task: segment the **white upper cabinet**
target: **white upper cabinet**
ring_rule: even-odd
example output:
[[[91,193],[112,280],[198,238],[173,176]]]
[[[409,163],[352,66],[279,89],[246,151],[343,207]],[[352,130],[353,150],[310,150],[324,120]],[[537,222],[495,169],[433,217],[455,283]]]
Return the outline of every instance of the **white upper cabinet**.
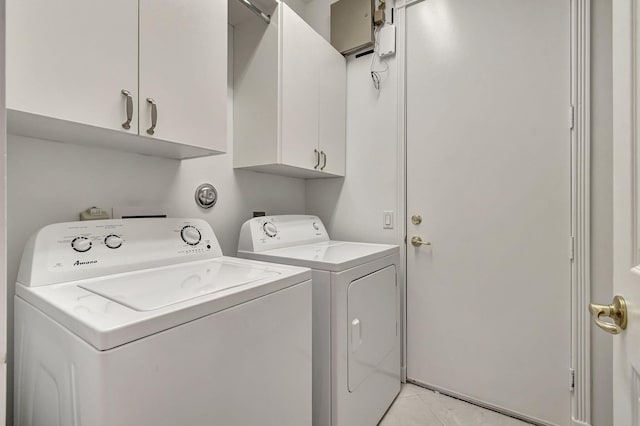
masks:
[[[307,23],[288,7],[282,3],[281,56],[281,117],[282,163],[305,169],[316,166],[317,161],[319,126],[319,103],[318,80],[320,73],[318,47],[322,44],[317,40],[321,37],[311,29]]]
[[[263,172],[309,178],[345,176],[346,104],[346,60],[335,49],[284,3],[279,4],[270,24],[266,24],[257,18],[237,24],[234,30],[234,166]],[[272,116],[275,106],[278,117]]]
[[[346,122],[346,79],[345,58],[328,43],[322,43],[319,47],[319,51],[324,52],[319,56],[320,62],[318,67],[320,71],[318,76],[319,88],[319,147],[322,162],[319,167],[325,172],[337,175],[344,175],[346,162],[345,154]]]
[[[186,1],[164,0],[139,0],[140,9],[139,48],[140,67],[139,100],[140,134],[148,137],[226,152],[227,43],[226,0],[194,0]],[[154,102],[156,110],[156,125],[152,121]]]
[[[6,94],[7,108],[38,115],[121,131],[125,131],[121,126],[127,120],[124,90],[137,100],[138,78],[138,4],[129,0],[93,1],[75,0],[7,0],[6,5],[6,81]],[[129,132],[137,133],[136,110],[132,107],[133,115]]]
[[[82,0],[7,0],[7,101],[9,133],[173,158],[189,158],[226,152],[227,50],[226,0],[195,0],[187,2],[139,0],[86,1]],[[157,102],[156,127],[151,135],[147,131],[151,126],[151,104],[147,98]]]

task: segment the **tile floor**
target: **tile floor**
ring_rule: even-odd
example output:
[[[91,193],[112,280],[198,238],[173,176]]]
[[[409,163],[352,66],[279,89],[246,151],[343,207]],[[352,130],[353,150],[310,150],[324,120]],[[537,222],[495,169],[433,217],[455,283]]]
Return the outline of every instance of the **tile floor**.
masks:
[[[529,424],[459,400],[410,384],[404,384],[400,394],[378,426],[525,426]]]

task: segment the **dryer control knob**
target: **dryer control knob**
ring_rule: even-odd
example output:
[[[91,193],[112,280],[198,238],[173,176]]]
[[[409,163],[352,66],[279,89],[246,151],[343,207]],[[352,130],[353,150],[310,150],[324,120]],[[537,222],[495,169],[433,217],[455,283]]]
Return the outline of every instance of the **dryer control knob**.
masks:
[[[275,224],[271,222],[268,222],[263,225],[263,229],[265,233],[268,237],[275,237],[277,234],[277,228]]]
[[[107,247],[111,249],[116,249],[123,245],[123,240],[120,236],[113,234],[106,236],[104,242]]]
[[[71,245],[74,250],[78,252],[86,252],[91,249],[92,245],[91,241],[88,238],[84,237],[77,237],[72,240]]]
[[[313,225],[313,227],[316,231],[320,229],[320,227],[318,223],[317,222],[313,222],[312,227]]]
[[[195,246],[200,242],[201,238],[201,234],[199,230],[193,226],[189,225],[182,228],[181,232],[181,236],[184,242],[190,245]]]

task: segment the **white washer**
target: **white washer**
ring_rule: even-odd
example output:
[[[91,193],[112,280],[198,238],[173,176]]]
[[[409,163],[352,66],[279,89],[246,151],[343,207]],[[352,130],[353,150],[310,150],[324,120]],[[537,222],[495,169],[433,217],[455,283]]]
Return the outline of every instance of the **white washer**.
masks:
[[[311,272],[305,268],[278,265],[223,256],[215,234],[205,221],[193,219],[133,219],[64,223],[47,226],[34,235],[25,248],[16,287],[15,310],[15,426],[141,426],[264,425],[267,418],[270,425],[311,425],[312,342],[311,337]]]
[[[318,217],[290,215],[255,218],[244,223],[240,233],[238,257],[309,267],[313,269],[313,425],[318,426],[372,426],[377,424],[400,391],[400,357],[398,272],[399,264],[399,246],[334,241],[330,240],[323,224]]]

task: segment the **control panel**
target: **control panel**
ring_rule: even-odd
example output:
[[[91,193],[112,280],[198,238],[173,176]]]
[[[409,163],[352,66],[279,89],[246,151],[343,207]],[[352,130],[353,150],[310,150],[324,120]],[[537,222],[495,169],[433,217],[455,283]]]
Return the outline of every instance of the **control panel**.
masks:
[[[130,219],[72,222],[49,225],[38,231],[27,244],[20,267],[18,281],[25,285],[36,286],[96,277],[197,260],[213,258],[223,256],[215,234],[207,222],[197,219],[153,218],[155,219]]]
[[[317,216],[303,215],[282,215],[278,216],[270,216],[258,217],[251,219],[244,223],[241,229],[238,250],[254,252],[317,242],[329,241],[329,237],[322,222]]]

